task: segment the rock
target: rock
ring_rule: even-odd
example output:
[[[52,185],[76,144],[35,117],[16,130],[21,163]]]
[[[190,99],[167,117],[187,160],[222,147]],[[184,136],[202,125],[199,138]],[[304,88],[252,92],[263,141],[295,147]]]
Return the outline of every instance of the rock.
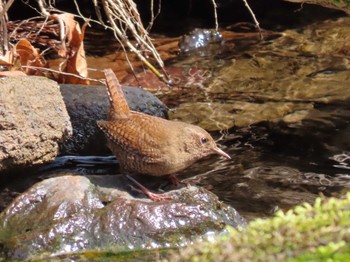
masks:
[[[33,259],[54,254],[65,254],[73,252],[81,252],[85,250],[107,250],[113,248],[120,251],[130,250],[138,248],[172,247],[185,244],[199,237],[211,232],[222,232],[227,224],[236,227],[245,225],[244,219],[240,217],[234,209],[220,202],[216,196],[206,190],[194,187],[180,189],[169,192],[174,200],[162,202],[153,202],[145,198],[135,198],[124,189],[129,183],[124,176],[91,176],[87,177],[79,176],[65,175],[44,180],[36,184],[13,201],[0,215],[0,242],[4,256],[8,259]]]
[[[73,136],[69,138],[60,144],[60,155],[94,155],[105,154],[109,151],[106,146],[105,138],[103,134],[96,125],[96,120],[106,119],[108,108],[109,110],[109,102],[105,86],[64,85],[61,85],[61,90],[73,127]],[[131,109],[137,111],[165,118],[167,117],[167,111],[166,107],[159,99],[149,92],[140,88],[132,87],[124,87],[124,93]]]
[[[8,172],[14,168],[26,168],[53,160],[58,155],[105,154],[109,152],[106,146],[105,138],[96,125],[96,120],[105,119],[109,107],[109,103],[105,86],[61,85],[59,89],[56,82],[40,77],[9,77],[0,80],[1,91],[0,96],[0,172]],[[130,107],[134,110],[162,117],[167,117],[167,110],[163,103],[152,94],[140,88],[125,87],[124,91]]]
[[[205,29],[197,28],[193,30],[188,34],[182,36],[179,42],[179,47],[182,54],[190,53],[194,55],[205,56],[212,56],[217,55],[225,51],[223,47],[224,45],[224,40],[222,35],[217,30],[213,29]]]
[[[68,137],[71,133],[72,129],[66,109],[61,95],[57,83],[46,78],[40,77],[8,77],[0,79],[0,172],[8,171],[11,168],[19,168],[32,166],[37,164],[41,164],[54,159],[58,153],[58,143]]]

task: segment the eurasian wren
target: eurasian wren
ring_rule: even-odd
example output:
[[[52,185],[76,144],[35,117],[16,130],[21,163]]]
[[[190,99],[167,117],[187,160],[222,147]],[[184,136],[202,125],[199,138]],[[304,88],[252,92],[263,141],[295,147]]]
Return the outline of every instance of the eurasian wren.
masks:
[[[172,121],[130,110],[125,98],[120,84],[115,75],[111,69],[104,70],[107,83],[109,98],[111,106],[107,121],[103,120],[97,121],[98,126],[101,128],[107,137],[109,149],[116,155],[122,169],[135,173],[157,176],[171,175],[186,168],[198,160],[211,154],[218,154],[227,158],[231,157],[220,149],[217,146],[210,134],[200,127],[187,123],[176,121]]]

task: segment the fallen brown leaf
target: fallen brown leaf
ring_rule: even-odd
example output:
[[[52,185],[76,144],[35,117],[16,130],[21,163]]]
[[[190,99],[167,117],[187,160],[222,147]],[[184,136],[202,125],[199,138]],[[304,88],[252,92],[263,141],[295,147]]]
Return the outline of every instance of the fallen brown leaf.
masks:
[[[12,49],[11,51],[7,51],[5,55],[4,56],[0,56],[0,65],[4,65],[6,66],[13,65],[13,54]]]
[[[15,76],[26,76],[26,74],[22,71],[17,70],[13,71],[4,71],[0,72],[0,77]]]
[[[87,21],[81,28],[78,22],[74,20],[74,15],[67,13],[55,15],[51,17],[65,24],[65,31],[67,43],[62,43],[62,49],[58,51],[60,55],[66,58],[66,65],[64,71],[65,72],[77,75],[83,77],[88,77],[87,63],[86,60],[83,40],[86,27],[88,23]],[[59,78],[59,82],[63,83],[78,84],[84,84],[88,85],[90,81],[83,79],[79,78],[69,75],[60,74]]]
[[[30,42],[26,39],[21,39],[15,46],[13,50],[14,54],[19,57],[20,62],[21,66],[45,67],[46,67],[46,62],[44,58],[40,55],[37,49],[32,46]],[[36,75],[41,76],[44,74],[37,70],[29,68],[25,68],[24,71],[27,75]]]

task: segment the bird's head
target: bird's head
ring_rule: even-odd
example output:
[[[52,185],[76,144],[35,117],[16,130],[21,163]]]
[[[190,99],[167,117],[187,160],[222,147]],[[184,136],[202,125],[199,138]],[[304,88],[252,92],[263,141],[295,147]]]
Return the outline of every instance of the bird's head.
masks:
[[[192,125],[185,127],[183,135],[185,136],[185,150],[192,155],[197,159],[199,159],[212,154],[218,154],[228,159],[232,159],[229,155],[219,148],[214,140],[210,134],[206,131],[198,126]]]

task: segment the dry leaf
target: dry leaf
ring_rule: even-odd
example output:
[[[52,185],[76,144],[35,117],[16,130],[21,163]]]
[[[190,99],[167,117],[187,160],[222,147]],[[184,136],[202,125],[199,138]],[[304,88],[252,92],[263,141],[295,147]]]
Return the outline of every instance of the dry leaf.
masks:
[[[13,71],[4,71],[0,72],[0,77],[17,76],[26,76],[26,74],[22,71],[17,70]]]
[[[47,67],[46,66],[46,62],[44,58],[40,55],[37,49],[32,46],[30,42],[26,39],[22,39],[15,45],[14,50],[14,54],[18,56],[19,57],[21,66]],[[37,75],[41,76],[44,74],[39,71],[34,69],[26,68],[25,67],[24,72],[28,75]]]
[[[0,65],[4,65],[6,66],[13,65],[13,54],[12,50],[7,52],[6,53],[4,56],[0,56]]]
[[[66,29],[66,33],[67,43],[62,43],[62,48],[59,52],[59,54],[66,58],[66,66],[63,72],[65,72],[81,76],[82,77],[88,77],[87,63],[86,60],[83,40],[86,27],[88,23],[87,21],[80,30],[79,23],[74,20],[74,15],[67,13],[63,13],[65,14],[54,15],[51,17],[61,22],[63,21]],[[58,82],[66,83],[77,84],[89,84],[90,81],[67,75],[61,74]]]

